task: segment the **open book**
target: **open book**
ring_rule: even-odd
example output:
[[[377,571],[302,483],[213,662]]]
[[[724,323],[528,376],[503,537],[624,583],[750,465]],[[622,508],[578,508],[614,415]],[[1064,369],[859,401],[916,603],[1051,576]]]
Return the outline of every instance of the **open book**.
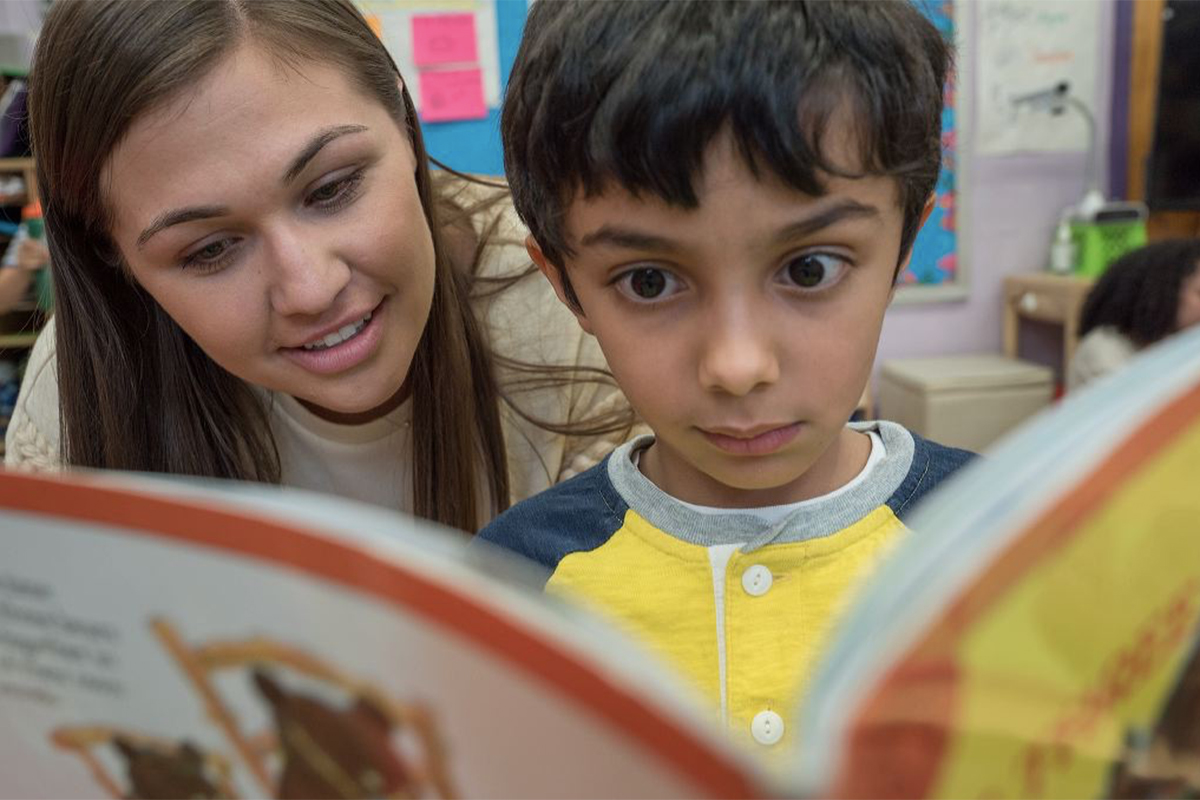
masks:
[[[531,590],[522,569],[419,522],[370,508],[294,491],[116,475],[40,478],[0,473],[0,796],[11,797],[571,797],[680,797],[790,794],[917,797],[1166,796],[1200,789],[1200,675],[1195,646],[1200,615],[1200,335],[1199,331],[1153,350],[1122,374],[1045,414],[937,493],[849,612],[798,715],[802,735],[781,779],[726,743],[664,668],[602,623]]]

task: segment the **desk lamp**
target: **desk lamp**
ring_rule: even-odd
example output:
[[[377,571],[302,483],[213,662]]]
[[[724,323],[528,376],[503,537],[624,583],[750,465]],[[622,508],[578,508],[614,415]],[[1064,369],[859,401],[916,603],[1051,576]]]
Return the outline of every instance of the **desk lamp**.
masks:
[[[1015,109],[1024,107],[1060,116],[1069,108],[1078,112],[1086,122],[1088,130],[1088,150],[1085,165],[1085,192],[1079,203],[1062,211],[1051,253],[1051,267],[1057,271],[1073,271],[1096,278],[1116,258],[1146,243],[1146,224],[1147,210],[1143,203],[1107,201],[1099,187],[1095,118],[1089,107],[1071,93],[1069,82],[1062,81],[1049,88],[1014,97],[1011,101]]]

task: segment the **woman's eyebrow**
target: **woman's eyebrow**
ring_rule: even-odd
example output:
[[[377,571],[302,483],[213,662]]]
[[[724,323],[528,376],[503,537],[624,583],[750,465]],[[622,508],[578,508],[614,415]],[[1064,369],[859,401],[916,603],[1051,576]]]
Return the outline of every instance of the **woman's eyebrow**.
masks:
[[[171,210],[159,215],[138,237],[136,243],[137,248],[141,249],[149,239],[159,232],[169,227],[197,220],[220,216],[228,213],[228,208],[224,206],[195,206]]]
[[[342,136],[364,132],[368,130],[367,126],[347,124],[325,128],[315,134],[291,163],[283,177],[283,184],[291,183],[326,145]],[[196,206],[176,209],[162,213],[137,237],[136,245],[139,250],[157,233],[171,226],[193,221],[220,216],[228,213],[228,208],[224,206]]]
[[[367,131],[368,127],[361,125],[340,125],[323,129],[311,138],[307,144],[290,165],[283,178],[283,184],[291,183],[320,151],[325,146],[339,137]]]

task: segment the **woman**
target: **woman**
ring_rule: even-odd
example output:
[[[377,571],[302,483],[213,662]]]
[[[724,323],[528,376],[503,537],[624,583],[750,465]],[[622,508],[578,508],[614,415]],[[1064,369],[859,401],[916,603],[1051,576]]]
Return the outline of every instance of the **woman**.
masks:
[[[375,502],[472,531],[504,507],[590,464],[628,433],[628,413],[593,342],[582,338],[536,274],[526,278],[520,226],[477,186],[431,179],[415,111],[394,63],[349,0],[239,0],[186,2],[61,0],[52,6],[39,39],[30,81],[31,124],[56,286],[56,323],[35,348],[8,437],[7,463],[18,466],[74,465],[280,482]]]
[[[1108,268],[1088,294],[1081,314],[1080,331],[1082,339],[1068,367],[1067,382],[1069,390],[1075,390],[1121,367],[1139,351],[1176,332],[1200,323],[1200,239],[1173,239],[1153,243],[1122,256]]]

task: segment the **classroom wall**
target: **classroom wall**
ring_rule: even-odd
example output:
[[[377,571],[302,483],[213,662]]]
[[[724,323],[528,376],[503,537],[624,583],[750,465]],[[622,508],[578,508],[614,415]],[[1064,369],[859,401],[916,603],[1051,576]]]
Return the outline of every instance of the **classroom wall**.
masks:
[[[0,31],[9,32],[18,32],[24,34],[34,33],[39,28],[45,4],[42,0],[4,0],[0,5]]]
[[[968,160],[968,186],[958,200],[970,211],[966,229],[958,230],[965,247],[959,258],[968,262],[968,297],[961,301],[899,305],[895,303],[886,316],[876,362],[876,381],[880,364],[887,359],[933,355],[1001,352],[1002,288],[1005,276],[1043,269],[1051,237],[1061,209],[1082,197],[1085,177],[1085,153],[1054,153],[995,156],[980,155],[969,148],[959,156]],[[1109,0],[1080,0],[1102,4],[1097,28],[1098,61],[1104,72],[1097,76],[1095,97],[1090,100],[1097,122],[1099,152],[1108,153],[1110,112],[1113,78],[1107,67],[1113,63],[1116,4]],[[1053,327],[1022,324],[1021,355],[1061,369],[1061,340]],[[978,36],[977,25],[969,23],[963,57],[973,59]],[[1108,186],[1107,162],[1100,177],[1102,186]]]
[[[0,4],[0,69],[26,69],[32,56],[34,38],[39,28],[44,8],[44,0],[3,0]]]
[[[966,161],[969,183],[960,199],[963,246],[960,257],[969,270],[967,298],[963,300],[892,305],[885,321],[876,362],[875,380],[881,363],[889,358],[1001,351],[1001,302],[1004,277],[1042,269],[1057,216],[1063,207],[1078,200],[1083,188],[1086,155],[1079,153],[1054,153],[990,156],[975,153],[968,144],[957,157]],[[496,136],[497,121],[495,112],[485,121],[424,126],[431,152],[444,157],[458,168],[483,172],[499,171],[499,158],[486,152],[474,161],[462,155],[479,150],[480,126],[488,128],[489,138]],[[1115,63],[1117,3],[1112,0],[1079,0],[1101,4],[1097,28],[1098,62],[1107,69],[1097,79],[1092,105],[1097,120],[1100,152],[1109,151],[1113,75],[1107,67]],[[1058,367],[1061,361],[1061,342],[1054,327],[1022,324],[1022,356]],[[498,4],[502,70],[505,80],[517,44],[524,13],[524,2],[501,0]],[[0,31],[28,31],[37,28],[41,0],[10,0],[0,3]],[[978,36],[978,14],[970,18],[962,56],[971,75]],[[1106,163],[1101,185],[1111,186]]]

